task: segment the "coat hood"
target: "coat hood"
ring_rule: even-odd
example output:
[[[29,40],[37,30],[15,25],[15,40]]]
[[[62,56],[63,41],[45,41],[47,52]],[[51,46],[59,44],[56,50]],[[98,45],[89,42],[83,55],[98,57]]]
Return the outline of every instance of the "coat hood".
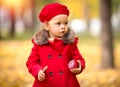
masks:
[[[48,43],[49,34],[48,31],[47,31],[44,29],[40,29],[39,31],[35,33],[33,39],[35,43],[39,45],[43,45]],[[62,37],[63,42],[66,43],[70,44],[74,43],[75,39],[76,36],[74,32],[69,28],[67,33]]]

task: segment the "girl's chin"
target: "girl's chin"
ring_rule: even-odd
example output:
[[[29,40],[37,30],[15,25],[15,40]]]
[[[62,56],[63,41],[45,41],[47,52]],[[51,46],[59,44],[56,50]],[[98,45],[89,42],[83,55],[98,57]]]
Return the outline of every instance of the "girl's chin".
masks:
[[[65,35],[58,35],[60,36],[56,36],[56,38],[61,38]]]

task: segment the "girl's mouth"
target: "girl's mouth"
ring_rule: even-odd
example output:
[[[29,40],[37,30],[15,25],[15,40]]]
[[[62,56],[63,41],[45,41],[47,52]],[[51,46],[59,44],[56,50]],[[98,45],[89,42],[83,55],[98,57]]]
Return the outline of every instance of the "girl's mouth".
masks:
[[[65,31],[61,31],[60,33],[65,34]]]

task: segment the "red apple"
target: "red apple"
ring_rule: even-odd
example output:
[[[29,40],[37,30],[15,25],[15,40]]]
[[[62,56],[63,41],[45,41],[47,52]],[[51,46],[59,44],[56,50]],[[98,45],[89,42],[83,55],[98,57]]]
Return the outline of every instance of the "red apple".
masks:
[[[69,60],[68,67],[69,69],[78,68],[79,67],[79,63],[74,59],[70,61]]]

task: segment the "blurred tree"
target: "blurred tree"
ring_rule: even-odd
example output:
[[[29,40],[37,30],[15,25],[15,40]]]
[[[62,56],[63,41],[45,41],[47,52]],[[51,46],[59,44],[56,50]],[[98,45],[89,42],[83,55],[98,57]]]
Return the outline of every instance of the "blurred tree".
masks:
[[[111,20],[111,6],[112,8],[111,4],[111,0],[100,0],[100,8],[101,18],[102,28],[101,33],[102,47],[102,61],[101,62],[102,68],[114,68],[114,64],[113,49],[113,37],[112,33]]]
[[[23,0],[1,0],[3,1],[3,5],[7,8],[5,9],[8,9],[10,18],[10,24],[11,22],[10,27],[9,33],[10,37],[14,37],[15,36],[16,28],[15,30],[16,26],[15,27],[16,23],[16,16],[17,18],[16,12],[20,10],[22,8]]]
[[[88,1],[86,0],[84,0],[84,4],[83,2],[84,6],[84,13],[83,11],[84,16],[83,19],[85,20],[86,24],[86,29],[88,33],[90,30],[89,31],[90,27],[90,5]]]
[[[1,28],[0,31],[0,39],[2,39],[1,32]]]
[[[2,39],[1,31],[1,27],[0,30],[0,39]]]
[[[25,8],[24,7],[23,15],[24,13],[23,18],[26,32],[27,31],[32,31],[36,29],[34,29],[35,27],[35,1],[33,0],[27,0],[27,2],[26,0],[27,4]]]
[[[0,22],[0,39],[2,39],[1,32],[2,27],[1,26],[1,19]],[[1,8],[1,4],[2,4],[1,0],[0,1],[0,10]],[[1,15],[1,14],[0,13],[0,15]]]
[[[10,9],[11,23],[10,33],[9,33],[11,37],[14,37],[15,35],[15,11],[12,7],[12,9]]]

